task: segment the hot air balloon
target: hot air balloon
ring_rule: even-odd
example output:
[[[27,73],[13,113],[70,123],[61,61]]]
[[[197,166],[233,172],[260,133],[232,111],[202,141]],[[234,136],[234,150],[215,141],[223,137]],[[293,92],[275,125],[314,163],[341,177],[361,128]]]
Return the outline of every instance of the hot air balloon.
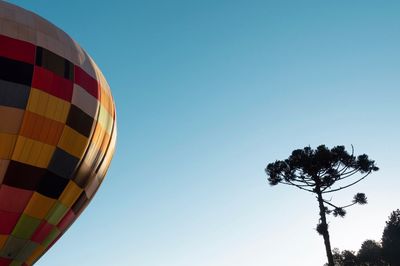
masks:
[[[109,86],[100,70],[91,58],[74,40],[61,30],[46,20],[31,12],[6,2],[0,1],[0,265],[32,265],[52,246],[77,218],[92,199],[103,180],[114,152],[116,137],[116,120],[115,107]]]

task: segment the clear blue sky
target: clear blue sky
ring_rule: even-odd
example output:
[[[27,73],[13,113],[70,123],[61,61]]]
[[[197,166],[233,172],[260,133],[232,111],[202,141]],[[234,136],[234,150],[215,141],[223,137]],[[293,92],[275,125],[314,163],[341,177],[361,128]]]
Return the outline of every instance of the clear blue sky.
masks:
[[[263,170],[268,162],[287,157],[293,149],[322,144],[355,146],[357,153],[367,153],[376,161],[381,170],[353,188],[332,196],[337,203],[347,203],[356,192],[366,192],[369,205],[353,207],[344,219],[330,218],[332,247],[357,250],[364,239],[371,238],[379,241],[386,220],[391,211],[399,207],[400,178],[398,173],[400,142],[399,102],[400,98],[400,2],[395,0],[377,1],[296,1],[226,1],[149,0],[145,1],[63,1],[37,0],[32,1],[10,1],[39,14],[66,31],[91,54],[109,81],[116,102],[118,118],[118,140],[117,151],[107,177],[95,198],[85,212],[56,245],[39,261],[38,266],[68,266],[72,265],[209,266],[322,265],[325,261],[323,241],[314,230],[318,220],[317,202],[310,194],[287,187],[269,187]]]

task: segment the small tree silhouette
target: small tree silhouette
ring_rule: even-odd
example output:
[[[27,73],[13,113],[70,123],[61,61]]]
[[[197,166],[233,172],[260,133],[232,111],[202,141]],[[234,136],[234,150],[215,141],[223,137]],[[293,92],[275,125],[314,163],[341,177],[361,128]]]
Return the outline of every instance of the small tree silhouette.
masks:
[[[359,265],[368,266],[383,266],[387,265],[384,260],[382,254],[382,248],[381,244],[373,240],[365,240],[362,244],[360,249],[357,254],[358,262],[359,260]]]
[[[301,149],[294,150],[288,159],[276,161],[267,165],[265,171],[268,176],[268,180],[271,185],[283,184],[293,186],[305,191],[315,194],[318,201],[320,219],[316,229],[318,233],[323,236],[329,266],[334,266],[334,262],[331,249],[326,214],[332,214],[336,216],[344,217],[346,213],[345,208],[349,207],[355,204],[366,204],[367,200],[364,193],[357,193],[354,197],[352,203],[345,206],[338,206],[324,199],[323,195],[344,189],[354,185],[361,181],[373,171],[379,170],[374,161],[370,160],[366,154],[355,157],[353,146],[351,155],[346,151],[344,146],[336,146],[330,150],[324,145],[320,145],[314,150],[309,147]],[[340,186],[337,184],[344,180],[349,181]],[[362,174],[358,178],[354,179],[355,174]]]
[[[387,222],[383,232],[382,239],[382,245],[383,255],[386,261],[392,265],[400,265],[400,210],[398,209],[392,212]]]
[[[340,251],[339,249],[335,248],[333,249],[333,253],[334,265],[337,266],[357,266],[358,264],[358,259],[354,251],[345,250],[341,252]]]

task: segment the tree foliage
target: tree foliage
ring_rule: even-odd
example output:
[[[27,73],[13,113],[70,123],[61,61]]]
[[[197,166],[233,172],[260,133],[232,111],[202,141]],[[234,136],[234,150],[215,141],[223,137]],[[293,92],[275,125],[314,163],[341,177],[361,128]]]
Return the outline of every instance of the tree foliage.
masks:
[[[268,176],[268,180],[271,185],[283,184],[295,186],[300,189],[315,193],[318,187],[322,194],[330,193],[352,186],[360,181],[373,171],[377,171],[379,168],[375,166],[374,161],[370,160],[366,154],[356,157],[346,151],[344,146],[336,146],[330,150],[324,145],[319,145],[315,151],[309,147],[301,149],[294,150],[289,158],[285,160],[278,160],[267,165],[266,172]],[[358,173],[363,174],[362,177],[343,186],[332,188],[336,183],[349,178]],[[365,195],[361,193],[354,197],[354,203],[366,203]]]

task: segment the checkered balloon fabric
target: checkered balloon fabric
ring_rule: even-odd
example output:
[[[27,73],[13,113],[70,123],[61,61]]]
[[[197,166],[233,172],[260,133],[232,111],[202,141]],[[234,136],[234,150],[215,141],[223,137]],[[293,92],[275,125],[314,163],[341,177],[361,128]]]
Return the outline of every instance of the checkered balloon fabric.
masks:
[[[116,137],[115,107],[108,84],[98,67],[82,48],[65,33],[49,22],[31,12],[5,2],[0,1],[0,265],[31,265],[40,258],[77,218],[93,197],[104,178],[114,152]]]

